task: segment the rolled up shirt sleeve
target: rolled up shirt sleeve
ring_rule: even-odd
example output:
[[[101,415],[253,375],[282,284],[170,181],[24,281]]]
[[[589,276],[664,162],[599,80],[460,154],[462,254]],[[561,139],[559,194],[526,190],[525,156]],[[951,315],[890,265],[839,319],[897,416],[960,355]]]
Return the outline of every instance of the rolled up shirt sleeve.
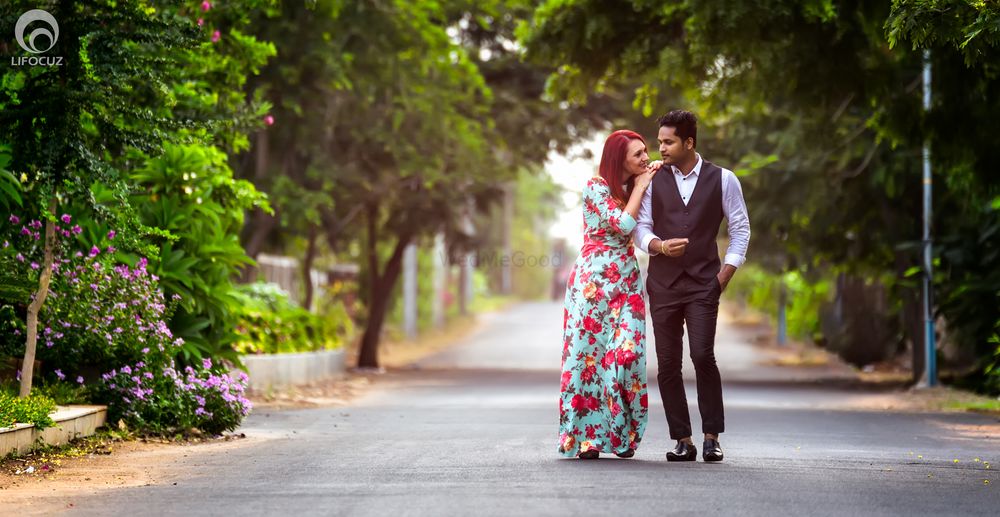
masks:
[[[751,234],[748,212],[739,180],[731,170],[723,169],[722,193],[723,197],[723,211],[728,223],[729,244],[724,258],[724,262],[737,268],[741,267],[745,263]]]
[[[649,250],[649,244],[653,239],[658,238],[653,232],[652,207],[652,185],[649,185],[642,199],[638,216],[636,229],[633,235],[633,240],[636,246],[643,251],[651,255],[655,255],[659,252]]]

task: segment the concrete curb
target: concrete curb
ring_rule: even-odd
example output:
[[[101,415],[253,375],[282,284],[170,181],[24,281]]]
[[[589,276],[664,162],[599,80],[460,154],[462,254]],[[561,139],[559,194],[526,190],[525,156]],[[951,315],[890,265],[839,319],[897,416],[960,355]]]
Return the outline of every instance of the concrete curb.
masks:
[[[249,377],[249,389],[256,391],[261,391],[307,384],[337,378],[343,375],[346,369],[345,362],[345,350],[337,350],[284,354],[246,355],[241,357]]]
[[[16,424],[11,428],[0,428],[0,457],[13,453],[17,455],[23,454],[29,451],[38,443],[50,445],[62,445],[74,439],[94,435],[97,429],[105,424],[107,417],[107,406],[59,406],[51,418],[56,422],[54,426],[41,430],[30,424]]]

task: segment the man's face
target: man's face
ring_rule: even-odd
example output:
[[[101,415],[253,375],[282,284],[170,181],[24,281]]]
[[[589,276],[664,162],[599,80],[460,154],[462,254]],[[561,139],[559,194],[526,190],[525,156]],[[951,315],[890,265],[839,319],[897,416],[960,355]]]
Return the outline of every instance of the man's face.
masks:
[[[675,133],[675,128],[667,126],[660,126],[658,134],[659,149],[662,161],[668,165],[676,165],[682,162],[694,152],[694,144],[692,138],[688,138],[686,142],[681,140],[679,136]]]

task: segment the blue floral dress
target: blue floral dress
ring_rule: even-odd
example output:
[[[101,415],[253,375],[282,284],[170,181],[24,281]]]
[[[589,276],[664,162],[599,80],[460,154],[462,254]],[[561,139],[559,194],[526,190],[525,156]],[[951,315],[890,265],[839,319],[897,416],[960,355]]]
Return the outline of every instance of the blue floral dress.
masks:
[[[606,453],[620,453],[636,448],[641,440],[648,418],[645,345],[645,306],[638,267],[629,235],[637,224],[634,218],[618,206],[611,196],[609,187],[603,178],[595,177],[589,180],[583,194],[585,236],[580,255],[569,278],[565,298],[560,411],[560,435],[559,452],[568,457],[593,449]]]

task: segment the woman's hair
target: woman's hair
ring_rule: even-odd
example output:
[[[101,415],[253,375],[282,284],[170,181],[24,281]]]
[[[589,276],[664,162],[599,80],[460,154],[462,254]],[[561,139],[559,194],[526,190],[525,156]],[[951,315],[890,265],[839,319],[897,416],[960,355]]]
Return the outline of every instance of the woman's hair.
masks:
[[[620,206],[625,204],[631,189],[631,179],[627,188],[623,186],[625,173],[624,165],[629,144],[633,140],[641,140],[645,146],[645,141],[642,136],[632,130],[618,130],[609,135],[605,143],[599,167],[599,174],[608,184],[612,197]]]

